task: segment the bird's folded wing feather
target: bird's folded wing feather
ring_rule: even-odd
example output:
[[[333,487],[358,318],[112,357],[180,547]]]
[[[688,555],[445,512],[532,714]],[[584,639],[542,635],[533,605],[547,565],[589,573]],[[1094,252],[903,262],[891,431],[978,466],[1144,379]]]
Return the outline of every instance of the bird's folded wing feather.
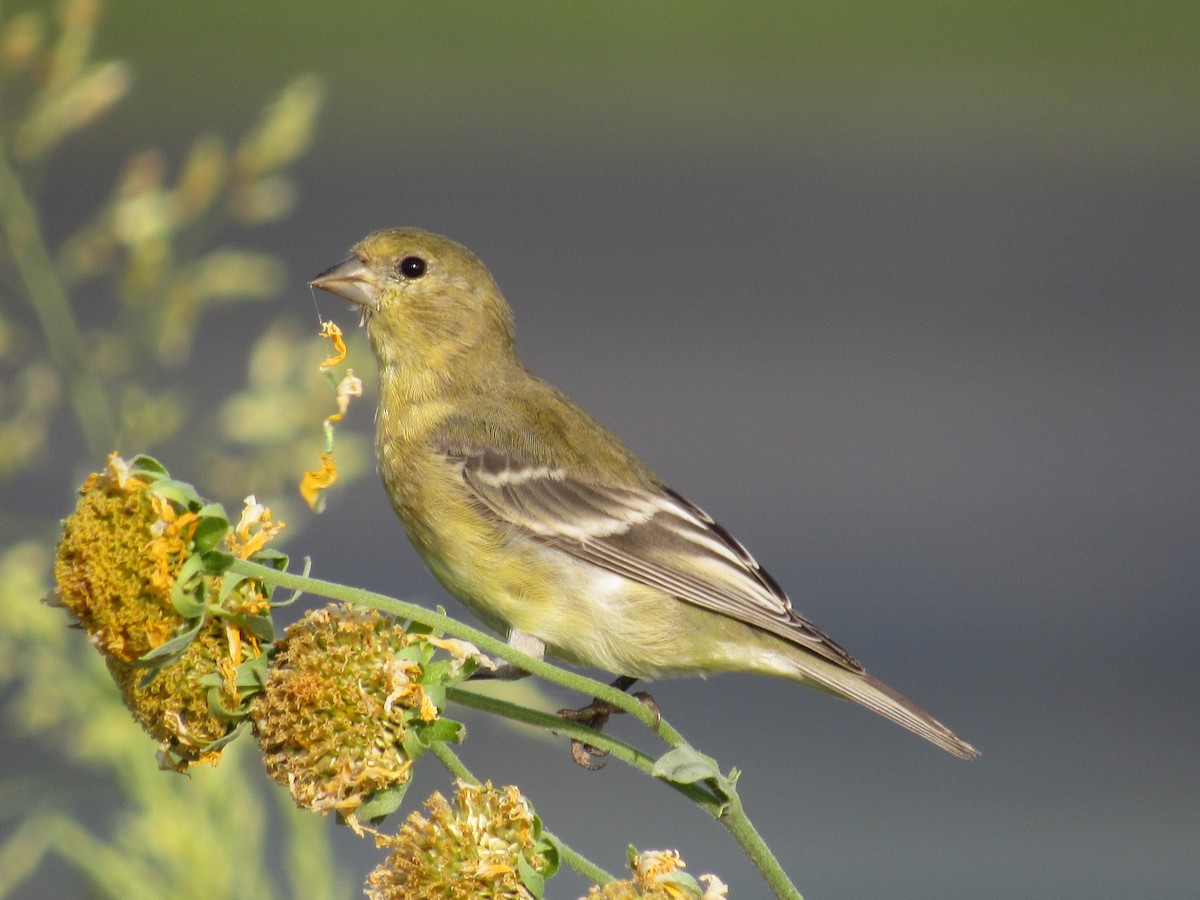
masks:
[[[498,519],[577,558],[640,583],[659,589],[698,607],[738,620],[779,636],[855,673],[863,669],[850,655],[792,609],[786,595],[737,540],[700,509],[669,489],[617,486],[575,478],[562,468],[528,463],[492,449],[443,448],[447,456],[461,462],[463,480],[483,508]]]

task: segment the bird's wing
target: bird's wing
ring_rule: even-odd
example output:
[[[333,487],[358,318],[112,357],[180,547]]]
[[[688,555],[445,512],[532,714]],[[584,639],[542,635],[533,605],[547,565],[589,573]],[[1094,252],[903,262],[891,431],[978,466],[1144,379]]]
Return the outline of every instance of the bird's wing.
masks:
[[[669,489],[617,486],[575,478],[562,468],[527,463],[496,450],[458,447],[444,452],[461,463],[464,482],[487,513],[579,559],[670,594],[696,606],[763,629],[815,653],[854,673],[863,669],[853,657],[793,610],[785,593],[736,539],[699,508]]]

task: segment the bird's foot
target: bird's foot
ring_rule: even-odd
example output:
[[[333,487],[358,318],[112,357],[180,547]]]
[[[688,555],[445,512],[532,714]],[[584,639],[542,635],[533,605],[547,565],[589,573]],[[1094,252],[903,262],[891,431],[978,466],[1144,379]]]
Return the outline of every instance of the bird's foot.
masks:
[[[562,718],[585,726],[598,732],[602,731],[610,716],[624,711],[610,702],[594,697],[591,703],[578,709],[559,709],[557,715]],[[609,751],[594,746],[578,738],[572,738],[571,751],[574,762],[584,768],[591,770],[603,769],[604,763],[593,762],[594,758],[601,758],[608,755]],[[661,715],[657,704],[648,692],[642,691],[632,695],[654,713],[656,730],[661,719]],[[612,682],[612,687],[625,691],[638,680],[628,676],[621,676]]]

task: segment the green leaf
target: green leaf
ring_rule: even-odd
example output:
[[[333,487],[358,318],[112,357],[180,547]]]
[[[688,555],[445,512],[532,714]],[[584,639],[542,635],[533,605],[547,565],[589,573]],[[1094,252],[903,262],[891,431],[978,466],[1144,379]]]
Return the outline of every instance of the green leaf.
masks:
[[[198,578],[204,567],[204,560],[198,556],[190,556],[181,566],[171,593],[171,602],[176,611],[183,617],[189,620],[201,617],[204,611],[204,582]]]
[[[433,628],[427,625],[409,620],[404,626],[404,632],[416,635],[429,635],[433,634]]]
[[[720,772],[716,761],[700,753],[690,746],[684,746],[670,750],[656,760],[652,772],[653,776],[678,784],[690,784],[707,779],[720,778]]]
[[[246,730],[249,724],[248,720],[243,719],[239,724],[222,737],[215,740],[204,745],[204,751],[216,751],[220,750],[235,739]]]
[[[414,727],[410,727],[401,739],[401,747],[404,753],[414,762],[420,758],[428,748],[429,744],[422,737],[421,729]]]
[[[355,811],[356,817],[361,821],[365,821],[376,824],[399,807],[410,784],[411,780],[391,786],[372,795]]]
[[[243,581],[247,580],[248,576],[238,573],[230,573],[222,581],[217,600],[222,605],[228,597]]]
[[[217,547],[229,528],[229,523],[222,518],[210,517],[201,517],[194,532],[193,539],[194,554],[203,554]]]
[[[223,507],[220,503],[210,502],[205,504],[197,511],[197,515],[202,518],[209,518],[224,521],[228,526],[230,521]]]
[[[229,720],[237,720],[243,718],[248,714],[248,710],[240,707],[233,709],[226,707],[221,700],[221,690],[220,685],[209,687],[206,697],[209,710],[220,719]]]
[[[424,657],[423,649],[419,642],[413,642],[407,646],[401,647],[393,651],[394,659],[408,661],[420,664],[424,662],[423,655]],[[390,628],[390,623],[384,620],[376,630],[383,631]]]
[[[252,561],[274,568],[279,571],[283,571],[287,569],[288,555],[270,547],[266,547],[251,556]],[[307,576],[307,570],[304,574]]]
[[[443,684],[435,683],[422,685],[423,689],[428,696],[431,702],[435,705],[438,710],[442,710],[446,708],[446,689]]]
[[[545,879],[552,878],[559,870],[561,863],[561,844],[554,836],[542,833],[541,820],[535,814],[535,832],[538,836],[534,849],[536,853],[541,854],[546,861],[546,868],[542,874]]]
[[[201,501],[193,486],[187,483],[168,478],[163,478],[152,483],[153,491],[174,504],[184,509],[190,509],[201,505]]]
[[[274,631],[273,622],[269,614],[253,615],[243,613],[227,614],[223,617],[261,640],[268,643],[272,641]]]
[[[157,669],[170,662],[172,658],[183,652],[195,638],[203,624],[203,619],[197,619],[194,627],[159,646],[149,651],[133,663],[137,666],[148,666],[152,665]]]
[[[545,877],[530,865],[523,854],[517,856],[517,870],[519,878],[528,891],[538,900],[544,896],[545,884]]]
[[[253,561],[274,567],[279,571],[286,571],[288,564],[288,557],[271,549],[265,549],[253,557]],[[295,589],[287,600],[276,601],[272,599],[275,589],[275,585],[265,584],[265,595],[272,607],[286,607],[296,602],[305,593],[300,589]],[[312,567],[312,558],[306,555],[303,559],[302,570],[300,574],[303,578],[308,578]]]
[[[655,884],[668,885],[678,885],[680,889],[677,894],[685,896],[701,897],[703,892],[699,883],[692,875],[679,870],[661,875],[654,879]]]
[[[226,571],[232,561],[232,557],[228,554],[224,552],[216,550],[210,550],[201,554],[200,558],[202,562],[202,571],[207,575],[220,575]]]
[[[419,680],[421,684],[426,685],[438,683],[444,683],[449,677],[452,661],[447,659],[438,659],[440,660],[430,661],[424,665],[422,674]]]
[[[425,748],[436,742],[459,744],[465,740],[465,727],[459,722],[446,718],[439,718],[434,721],[423,725],[414,729]]]
[[[154,458],[146,454],[139,454],[131,460],[130,465],[131,470],[141,473],[157,475],[165,477],[168,476],[168,471],[161,463]]]

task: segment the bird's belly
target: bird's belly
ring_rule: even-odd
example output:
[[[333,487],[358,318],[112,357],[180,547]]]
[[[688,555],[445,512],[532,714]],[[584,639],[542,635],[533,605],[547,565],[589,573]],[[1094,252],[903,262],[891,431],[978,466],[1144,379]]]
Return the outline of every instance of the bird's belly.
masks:
[[[523,593],[507,604],[506,625],[542,639],[549,654],[568,662],[643,679],[702,674],[715,671],[755,671],[779,675],[774,639],[739,622],[700,609],[673,596],[579,560],[553,548],[542,547],[539,561],[552,576],[539,581],[537,588],[522,587]]]

